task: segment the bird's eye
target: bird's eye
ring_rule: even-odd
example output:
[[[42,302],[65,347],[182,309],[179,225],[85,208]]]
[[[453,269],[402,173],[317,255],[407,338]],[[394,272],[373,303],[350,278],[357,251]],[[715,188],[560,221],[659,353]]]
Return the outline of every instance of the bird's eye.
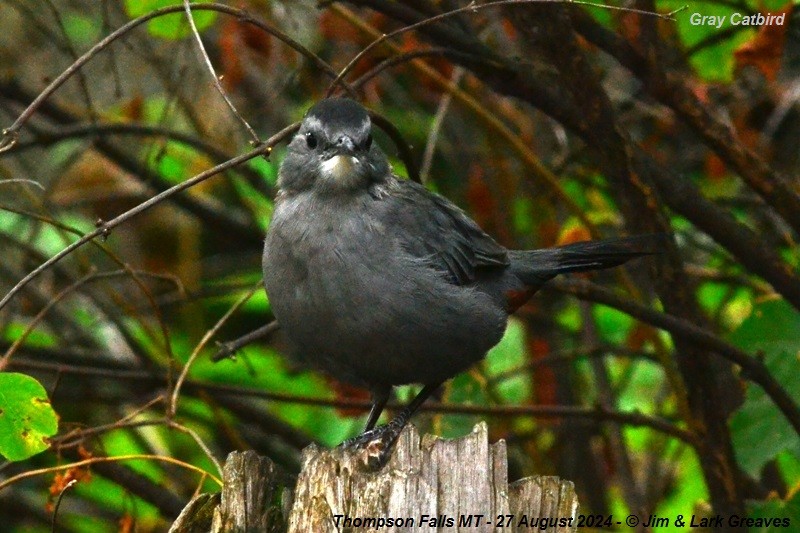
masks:
[[[316,148],[318,144],[317,136],[312,132],[307,132],[305,135],[306,141],[308,148],[312,149],[312,150]]]
[[[366,139],[365,138],[364,145],[365,149],[369,149],[371,147],[373,139],[371,134],[369,134]]]

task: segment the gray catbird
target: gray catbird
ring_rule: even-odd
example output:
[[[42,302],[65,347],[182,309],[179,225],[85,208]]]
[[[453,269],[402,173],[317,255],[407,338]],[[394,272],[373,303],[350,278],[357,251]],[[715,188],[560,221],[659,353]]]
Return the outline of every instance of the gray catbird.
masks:
[[[418,184],[394,175],[383,152],[373,141],[369,113],[359,103],[342,97],[322,100],[307,112],[279,170],[278,192],[263,254],[264,281],[272,309],[298,358],[340,380],[371,390],[373,402],[364,433],[346,444],[368,449],[368,460],[375,465],[383,464],[394,441],[413,412],[446,380],[470,367],[502,338],[508,316],[548,280],[561,273],[586,271],[619,265],[632,258],[653,252],[651,239],[646,236],[578,243],[555,248],[525,251],[509,250],[497,243],[453,203]],[[425,387],[391,423],[375,428],[393,385],[420,383]]]

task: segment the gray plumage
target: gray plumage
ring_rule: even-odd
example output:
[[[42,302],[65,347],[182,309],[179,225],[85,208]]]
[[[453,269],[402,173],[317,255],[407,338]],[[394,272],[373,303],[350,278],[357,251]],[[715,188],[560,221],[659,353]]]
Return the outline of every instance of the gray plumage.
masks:
[[[408,383],[437,384],[467,369],[501,339],[510,312],[558,273],[606,268],[650,252],[644,239],[631,238],[575,244],[558,248],[528,251],[508,251],[484,232],[458,207],[414,182],[399,179],[391,171],[385,154],[372,142],[370,117],[361,105],[349,99],[323,99],[308,112],[290,145],[279,173],[279,192],[266,240],[263,261],[265,286],[275,315],[299,358],[341,380],[371,389],[376,395],[385,395],[391,386]]]

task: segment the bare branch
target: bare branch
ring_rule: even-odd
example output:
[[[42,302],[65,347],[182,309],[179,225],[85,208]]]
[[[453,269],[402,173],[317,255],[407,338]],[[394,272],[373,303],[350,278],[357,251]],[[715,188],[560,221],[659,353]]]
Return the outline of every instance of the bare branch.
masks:
[[[211,177],[256,157],[268,155],[275,144],[293,133],[300,125],[294,124],[285,128],[267,140],[264,145],[245,154],[236,157],[223,164],[218,165],[166,190],[107,222],[101,222],[97,229],[86,235],[57,254],[28,274],[9,291],[0,302],[0,310],[20,291],[31,281],[51,266],[70,254],[75,250],[98,237],[107,238],[111,230],[115,227],[156,205],[165,199]]]

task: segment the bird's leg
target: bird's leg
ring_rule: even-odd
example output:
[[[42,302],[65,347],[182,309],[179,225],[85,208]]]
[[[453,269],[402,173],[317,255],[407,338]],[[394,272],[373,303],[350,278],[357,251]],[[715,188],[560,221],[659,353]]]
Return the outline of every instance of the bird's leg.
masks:
[[[393,446],[402,431],[415,411],[422,405],[427,398],[441,386],[442,382],[427,384],[408,405],[401,410],[399,414],[388,423],[368,430],[356,437],[343,442],[341,446],[346,449],[366,451],[366,460],[369,467],[376,470],[383,466],[388,459]],[[369,419],[373,417],[371,411]]]
[[[372,391],[372,404],[364,430],[366,432],[374,428],[388,400],[391,391],[391,387],[381,387],[383,388],[376,389]]]

